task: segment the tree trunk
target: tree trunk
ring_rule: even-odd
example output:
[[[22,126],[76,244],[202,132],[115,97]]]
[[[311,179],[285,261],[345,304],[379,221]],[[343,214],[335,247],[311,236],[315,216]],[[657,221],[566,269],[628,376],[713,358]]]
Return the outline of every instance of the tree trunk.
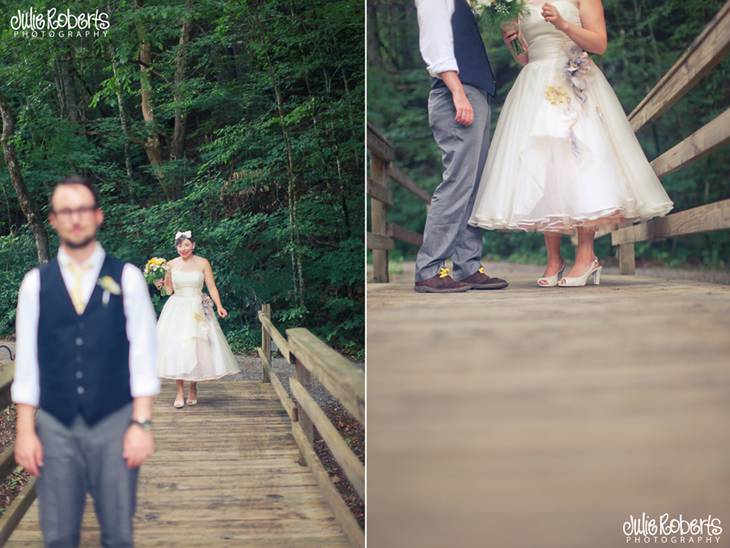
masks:
[[[133,185],[133,171],[129,145],[131,141],[131,137],[120,81],[118,69],[118,65],[116,61],[112,47],[109,45],[109,53],[114,79],[114,85],[121,128],[125,137],[124,144],[124,148],[125,168],[128,180],[127,191],[130,200],[133,204],[135,200]]]
[[[174,129],[170,154],[170,159],[174,160],[182,158],[184,151],[184,143],[186,128],[186,113],[181,104],[183,100],[183,95],[181,91],[185,78],[185,72],[187,56],[187,45],[190,39],[191,29],[191,20],[192,0],[187,0],[186,5],[187,12],[183,18],[180,34],[179,44],[175,60],[175,81],[173,90],[173,96],[175,104],[174,115]]]
[[[155,118],[153,108],[151,73],[152,68],[151,55],[151,45],[147,38],[143,24],[140,21],[137,25],[138,38],[140,43],[139,51],[141,107],[143,117],[147,130],[147,136],[144,147],[149,161],[157,178],[166,194],[167,190],[164,184],[164,176],[162,172],[162,157],[159,136],[155,127]],[[135,7],[140,10],[143,5],[143,0],[135,0]]]
[[[303,275],[300,248],[300,236],[297,215],[296,177],[294,167],[293,155],[289,133],[286,123],[283,107],[283,102],[280,88],[272,62],[266,48],[266,61],[275,98],[280,125],[285,144],[287,162],[289,215],[290,227],[290,252],[295,293],[294,299],[298,307],[303,307]]]
[[[0,137],[0,143],[3,149],[4,159],[8,168],[10,178],[18,198],[21,210],[25,215],[35,239],[38,261],[43,264],[49,260],[49,248],[48,235],[41,219],[37,205],[26,188],[16,157],[14,147],[11,140],[14,130],[14,120],[4,97],[0,94],[0,114],[3,124],[2,133]]]

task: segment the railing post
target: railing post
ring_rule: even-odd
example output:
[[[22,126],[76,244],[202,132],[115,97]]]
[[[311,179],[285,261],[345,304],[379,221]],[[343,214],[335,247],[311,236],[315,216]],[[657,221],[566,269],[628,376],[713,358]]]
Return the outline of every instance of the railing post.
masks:
[[[619,266],[620,274],[625,275],[631,275],[635,274],[635,243],[627,243],[625,244],[620,244],[618,252],[619,254]]]
[[[371,216],[371,224],[372,232],[379,235],[387,236],[387,205],[375,199],[371,198],[370,202]],[[380,249],[372,249],[373,265],[373,278],[375,282],[385,283],[389,281],[388,265],[389,259],[388,254],[388,250]],[[387,188],[386,162],[375,154],[371,154],[371,177],[375,183],[380,184],[383,188]]]
[[[272,363],[271,341],[271,337],[264,327],[263,323],[261,329],[262,336],[261,347],[268,364]],[[270,376],[266,362],[262,366],[262,382],[267,383],[271,382]],[[271,304],[262,304],[262,313],[266,318],[271,319]]]
[[[314,449],[314,443],[317,433],[315,428],[310,418],[302,408],[298,401],[296,402],[297,414],[297,421],[301,427],[306,437]],[[304,387],[311,391],[311,374],[296,355],[293,355],[295,368],[295,377],[300,383]],[[300,464],[306,465],[303,455],[300,455]]]

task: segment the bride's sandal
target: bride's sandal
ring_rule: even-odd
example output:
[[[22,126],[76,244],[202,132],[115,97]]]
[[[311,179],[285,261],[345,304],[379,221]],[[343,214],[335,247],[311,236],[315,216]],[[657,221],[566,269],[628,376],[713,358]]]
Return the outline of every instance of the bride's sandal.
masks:
[[[176,398],[173,404],[173,405],[176,409],[180,409],[184,407],[185,405],[184,400],[182,399],[178,399]]]
[[[564,271],[566,267],[564,259],[558,272],[551,276],[546,276],[542,277],[537,280],[537,285],[540,287],[554,287],[558,285],[559,281],[563,276]]]
[[[188,399],[186,402],[187,405],[189,406],[193,406],[197,405],[197,398],[195,399]]]

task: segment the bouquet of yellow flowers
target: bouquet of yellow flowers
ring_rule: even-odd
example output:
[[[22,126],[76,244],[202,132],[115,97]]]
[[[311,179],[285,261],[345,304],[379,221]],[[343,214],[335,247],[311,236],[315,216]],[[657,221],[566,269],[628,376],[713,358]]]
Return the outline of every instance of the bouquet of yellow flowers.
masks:
[[[151,257],[144,266],[143,273],[146,281],[149,283],[154,285],[158,281],[164,279],[169,268],[166,259],[158,257]]]

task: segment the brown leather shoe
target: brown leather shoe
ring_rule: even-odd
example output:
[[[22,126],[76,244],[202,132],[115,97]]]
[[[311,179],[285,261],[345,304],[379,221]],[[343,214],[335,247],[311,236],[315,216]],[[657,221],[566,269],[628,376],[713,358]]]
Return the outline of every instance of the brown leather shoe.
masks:
[[[446,293],[465,292],[470,290],[472,286],[466,283],[456,281],[450,276],[447,268],[442,267],[437,275],[429,279],[415,282],[414,288],[416,292],[425,293]]]
[[[470,285],[472,289],[477,290],[500,289],[505,288],[509,285],[508,282],[502,279],[488,276],[485,271],[482,265],[476,272],[460,282]]]

